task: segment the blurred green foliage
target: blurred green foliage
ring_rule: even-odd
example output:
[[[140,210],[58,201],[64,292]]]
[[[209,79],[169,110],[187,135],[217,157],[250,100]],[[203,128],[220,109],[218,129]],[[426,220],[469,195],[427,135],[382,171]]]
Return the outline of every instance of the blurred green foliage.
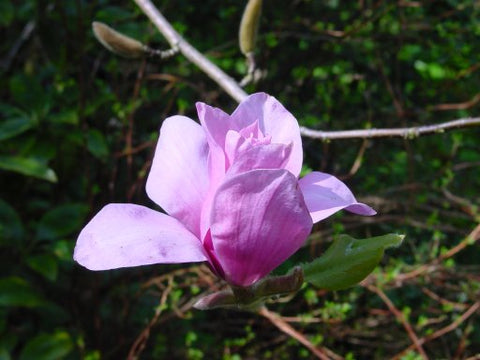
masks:
[[[92,36],[91,21],[102,21],[152,46],[166,49],[166,42],[134,4],[128,1],[94,1],[4,0],[0,2],[1,53],[0,158],[0,359],[114,359],[138,356],[143,359],[182,359],[313,358],[312,353],[257,314],[226,311],[199,312],[191,310],[192,299],[216,285],[204,267],[158,266],[98,273],[88,272],[72,262],[72,253],[77,234],[88,219],[106,203],[128,201],[154,206],[145,195],[144,184],[162,120],[169,115],[185,114],[195,118],[194,101],[203,101],[230,111],[237,105],[207,77],[181,56],[164,62],[154,60],[128,61],[108,53]],[[326,130],[410,126],[435,123],[479,114],[480,5],[478,1],[392,2],[358,1],[354,2],[298,0],[294,1],[265,1],[257,48],[257,65],[268,72],[265,80],[247,87],[248,92],[265,91],[279,98],[304,126]],[[472,240],[453,257],[438,259],[462,241],[480,221],[480,129],[473,128],[411,140],[405,139],[347,140],[322,143],[304,138],[306,167],[342,176],[360,198],[378,210],[377,218],[367,219],[341,214],[317,226],[307,245],[278,271],[311,259],[326,249],[334,234],[346,232],[358,238],[394,232],[407,234],[403,247],[390,251],[369,281],[383,290],[422,338],[457,320],[479,297],[479,245]],[[408,334],[377,295],[360,286],[345,291],[327,292],[306,286],[292,301],[271,306],[275,311],[294,318],[291,323],[316,346],[325,346],[348,359],[387,359],[412,345]],[[180,33],[221,68],[240,81],[247,69],[236,42],[243,2],[210,0],[201,2],[164,0],[155,2]],[[450,332],[422,345],[431,358],[466,358],[480,351],[480,325],[475,313]],[[403,275],[432,261],[435,266],[410,278]],[[403,359],[418,359],[416,348],[404,353]]]

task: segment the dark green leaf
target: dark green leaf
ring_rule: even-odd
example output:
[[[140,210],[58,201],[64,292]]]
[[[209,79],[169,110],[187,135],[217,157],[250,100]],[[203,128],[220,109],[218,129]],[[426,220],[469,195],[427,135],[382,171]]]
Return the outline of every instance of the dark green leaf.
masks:
[[[100,159],[105,159],[108,154],[108,147],[104,137],[102,133],[96,129],[90,129],[87,134],[87,147],[90,152],[96,157]]]
[[[41,219],[37,228],[37,240],[51,240],[60,238],[68,235],[74,232],[79,231],[83,223],[88,208],[82,204],[67,204],[55,208],[46,213]]]
[[[48,167],[48,166],[34,158],[27,158],[16,156],[0,156],[0,169],[16,172],[28,176],[34,177],[52,182],[57,182],[57,177],[54,171]]]
[[[28,342],[21,353],[20,360],[42,360],[61,359],[70,353],[73,347],[73,343],[69,333],[62,331],[60,331],[53,334],[39,334]]]
[[[20,109],[11,106],[7,104],[0,104],[0,111],[1,115],[5,120],[0,123],[0,141],[8,139],[20,134],[26,131],[34,126],[34,122],[32,120],[25,112]]]
[[[9,26],[12,21],[14,18],[14,8],[11,1],[7,0],[3,0],[1,1],[0,2],[0,26]]]
[[[10,119],[0,123],[0,141],[13,137],[22,133],[26,131],[32,127],[32,123],[29,118],[25,117],[20,117],[18,118]]]
[[[0,245],[9,245],[7,244],[17,245],[21,240],[23,236],[24,231],[22,223],[20,218],[14,208],[13,208],[7,203],[0,198]]]
[[[43,113],[49,106],[49,101],[47,101],[47,94],[46,89],[41,86],[37,78],[20,74],[10,78],[9,85],[10,91],[13,96],[15,103],[23,108],[31,110],[36,113]]]
[[[10,306],[31,307],[35,307],[44,305],[45,303],[42,296],[35,291],[26,281],[18,277],[8,277],[0,279],[0,306]]]
[[[79,121],[78,113],[75,109],[71,109],[69,110],[63,111],[59,113],[49,116],[49,121],[53,123],[64,124],[77,125]]]
[[[400,245],[404,236],[396,234],[389,234],[365,239],[355,239],[347,235],[343,235],[339,236],[323,255],[311,262],[301,266],[304,272],[304,280],[316,286],[324,289],[333,290],[345,289],[356,284],[364,279],[367,275],[371,273],[380,261],[386,248]]]
[[[29,267],[35,271],[42,275],[49,280],[53,281],[56,280],[58,271],[58,266],[56,257],[50,254],[41,254],[37,255],[34,255],[27,258],[26,261]]]

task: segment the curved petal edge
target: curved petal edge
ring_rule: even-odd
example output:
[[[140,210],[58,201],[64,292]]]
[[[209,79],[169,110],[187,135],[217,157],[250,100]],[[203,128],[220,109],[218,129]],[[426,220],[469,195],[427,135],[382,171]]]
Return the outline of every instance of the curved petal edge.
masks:
[[[203,247],[199,239],[185,228],[180,222],[169,216],[139,205],[129,204],[108,204],[86,225],[79,235],[74,252],[74,260],[90,270],[103,270],[161,263],[201,262],[207,260]]]

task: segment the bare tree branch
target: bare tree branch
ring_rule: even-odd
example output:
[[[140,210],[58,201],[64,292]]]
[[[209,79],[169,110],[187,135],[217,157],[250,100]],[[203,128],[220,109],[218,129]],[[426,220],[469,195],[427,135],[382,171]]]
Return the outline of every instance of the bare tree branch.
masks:
[[[475,118],[467,118],[459,119],[438,124],[428,125],[415,127],[401,128],[366,129],[358,130],[332,131],[322,131],[310,129],[305,127],[301,127],[301,132],[303,136],[324,140],[349,139],[360,138],[364,139],[368,138],[385,137],[400,137],[408,139],[413,139],[422,135],[442,133],[446,130],[457,128],[463,128],[476,126],[480,126],[480,117]]]
[[[133,0],[149,18],[166,39],[173,48],[178,48],[181,53],[191,62],[197,66],[213,80],[234,99],[239,102],[245,99],[248,95],[240,86],[236,81],[229,76],[209,60],[185,40],[171,25],[153,4],[150,0]],[[413,139],[423,135],[440,133],[450,129],[480,126],[480,118],[464,118],[443,123],[416,127],[400,128],[369,129],[338,131],[325,131],[315,130],[304,127],[300,128],[301,134],[306,137],[323,140],[352,139],[362,139],[382,137],[400,137],[408,139]]]
[[[222,88],[234,99],[238,102],[240,102],[245,99],[248,95],[238,84],[237,82],[225,73],[218,67],[209,60],[191,45],[179,34],[163,16],[150,0],[134,0],[135,2],[150,19],[166,39],[173,48],[177,47],[184,56],[191,62],[199,67],[203,71]]]

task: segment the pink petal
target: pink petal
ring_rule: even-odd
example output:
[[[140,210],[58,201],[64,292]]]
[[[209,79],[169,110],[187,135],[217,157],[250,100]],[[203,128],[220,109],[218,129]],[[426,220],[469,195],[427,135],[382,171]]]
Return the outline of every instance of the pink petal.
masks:
[[[293,143],[292,154],[285,168],[298,177],[302,166],[303,157],[302,142],[298,123],[295,117],[288,111],[284,107],[277,99],[264,93],[256,93],[246,98],[237,108],[231,116],[231,122],[237,124],[245,124],[243,127],[258,120],[260,129],[265,136],[271,136],[271,143],[288,144]]]
[[[211,216],[211,233],[214,250],[224,272],[226,280],[235,285],[242,286],[248,286],[266,275],[283,262],[301,246],[310,232],[312,226],[312,222],[300,191],[297,186],[296,177],[286,170],[278,169],[274,170],[253,170],[236,176],[230,177],[220,186],[214,199]]]
[[[205,132],[210,150],[209,159],[209,165],[211,185],[214,189],[224,176],[227,166],[226,157],[224,152],[225,140],[226,135],[230,128],[230,116],[221,110],[200,102],[197,102],[196,107],[200,122]]]
[[[207,195],[209,185],[208,162],[208,156],[209,150],[204,131],[201,126],[189,118],[182,116],[173,116],[168,118],[163,122],[150,173],[147,180],[146,189],[148,196],[159,205],[170,215],[182,222],[195,235],[200,236],[200,217],[202,205]]]
[[[225,142],[225,137],[228,130],[235,130],[239,131],[243,126],[236,126],[230,121],[230,116],[220,109],[213,107],[201,102],[197,102],[196,107],[200,122],[207,134],[207,139],[211,147],[214,143],[223,149]]]
[[[228,174],[239,173],[257,169],[283,169],[288,162],[291,155],[292,148],[292,144],[269,144],[265,145],[251,146],[245,149],[240,150],[238,154],[235,155],[233,163],[230,169],[228,170]]]
[[[314,223],[326,218],[338,211],[343,209],[361,215],[370,216],[376,214],[376,211],[367,205],[357,201],[352,193],[346,185],[334,176],[325,173],[317,172],[313,172],[300,179],[299,184],[301,189],[307,206]]]
[[[207,261],[207,259],[200,241],[178,221],[171,217],[142,206],[131,204],[109,204],[104,207],[84,228],[79,235],[74,252],[74,259],[83,266],[91,270],[103,270],[160,263],[174,263]]]

